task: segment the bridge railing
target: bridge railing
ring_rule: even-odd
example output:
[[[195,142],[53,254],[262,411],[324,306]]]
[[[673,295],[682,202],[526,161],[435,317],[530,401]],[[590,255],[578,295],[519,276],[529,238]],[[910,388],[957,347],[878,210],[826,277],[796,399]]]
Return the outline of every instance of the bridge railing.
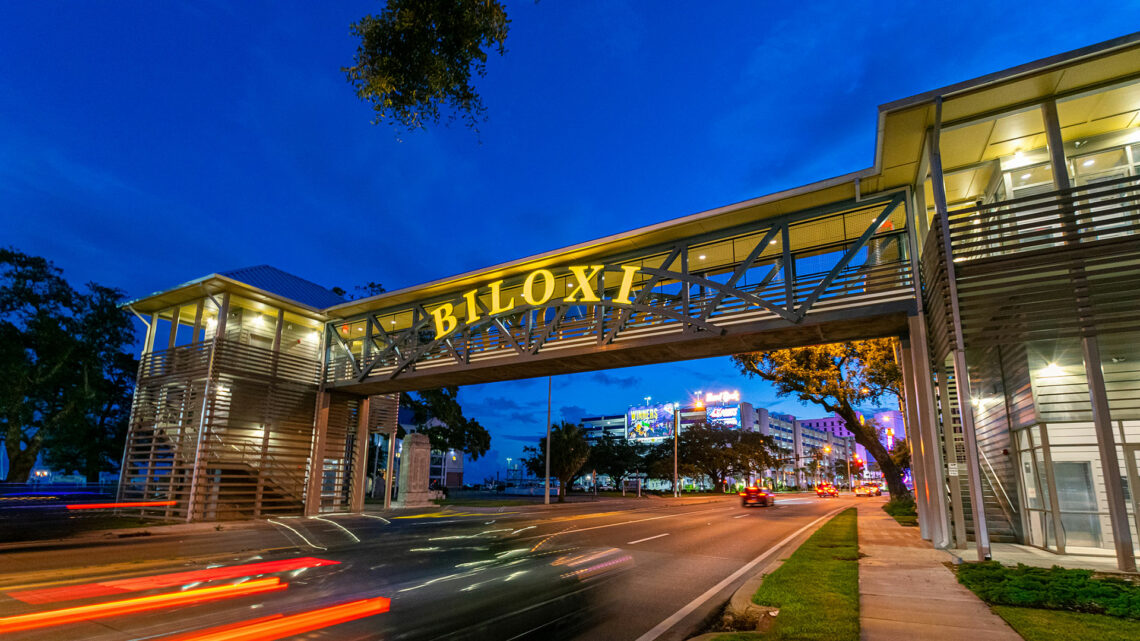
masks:
[[[1077,336],[1084,332],[1130,331],[1140,310],[1140,298],[1133,293],[1140,284],[1140,177],[1131,176],[956,210],[949,213],[948,224],[963,335],[967,350],[1022,343],[1029,340]],[[954,336],[941,218],[934,217],[922,256],[923,289],[933,356],[938,359],[946,356]]]

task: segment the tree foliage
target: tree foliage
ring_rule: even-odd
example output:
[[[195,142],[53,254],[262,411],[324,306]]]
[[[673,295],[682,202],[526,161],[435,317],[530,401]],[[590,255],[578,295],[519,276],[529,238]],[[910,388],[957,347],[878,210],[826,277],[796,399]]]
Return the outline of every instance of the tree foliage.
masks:
[[[371,104],[375,114],[374,124],[390,118],[409,131],[438,122],[442,111],[448,112],[451,120],[461,116],[473,130],[486,116],[483,101],[472,85],[472,75],[485,76],[489,51],[503,55],[510,22],[503,6],[496,0],[389,0],[378,15],[367,15],[350,28],[359,41],[353,65],[343,69],[359,98]]]
[[[330,288],[331,292],[348,300],[355,300],[375,296],[386,292],[385,287],[379,283],[370,281],[365,284],[356,286],[351,292],[341,287],[337,286]]]
[[[723,487],[728,477],[743,480],[775,465],[774,445],[770,438],[757,433],[699,422],[685,426],[679,433],[678,444],[678,458],[679,474],[685,476],[706,476],[714,487]],[[665,442],[660,445],[666,461],[671,465],[672,455],[672,442]],[[668,477],[673,475],[670,467]]]
[[[560,481],[559,502],[564,502],[566,493],[574,480],[580,476],[583,468],[590,456],[591,448],[585,436],[585,431],[582,426],[564,421],[551,427],[550,474]],[[526,447],[523,452],[530,455],[523,459],[523,463],[532,474],[541,478],[545,478],[547,438],[543,436],[536,447]]]
[[[646,471],[646,456],[649,449],[646,445],[626,439],[607,435],[595,442],[591,447],[587,466],[600,474],[607,475],[618,487],[626,477],[634,471]]]
[[[877,404],[887,396],[900,394],[901,369],[895,359],[895,339],[890,338],[821,345],[817,346],[740,354],[733,357],[734,362],[746,375],[759,377],[773,383],[779,397],[795,396],[800,401],[814,404],[841,417],[857,442],[877,461],[893,496],[908,494],[900,469],[892,460],[880,439],[874,422],[861,422],[856,407]]]
[[[66,473],[82,472],[89,480],[97,480],[101,471],[113,469],[119,462],[128,423],[137,362],[128,350],[136,339],[129,313],[117,306],[122,292],[92,283],[83,291],[74,290],[63,277],[61,271],[44,258],[26,255],[13,249],[0,249],[0,381],[0,428],[10,464],[7,481],[25,482],[42,450],[48,463]]]
[[[458,388],[454,386],[401,394],[401,404],[412,411],[412,422],[416,427],[416,431],[427,435],[431,441],[432,448],[438,450],[453,449],[463,451],[474,461],[485,454],[490,446],[491,436],[478,421],[465,416],[458,401]]]

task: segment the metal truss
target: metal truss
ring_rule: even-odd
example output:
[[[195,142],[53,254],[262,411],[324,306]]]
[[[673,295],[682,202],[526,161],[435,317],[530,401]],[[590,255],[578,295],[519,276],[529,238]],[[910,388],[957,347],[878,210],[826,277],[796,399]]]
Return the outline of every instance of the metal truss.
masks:
[[[588,303],[572,299],[575,292],[537,305],[520,304],[503,313],[492,314],[484,298],[476,298],[479,317],[470,323],[460,318],[454,331],[437,337],[430,310],[444,302],[438,299],[425,300],[328,324],[329,386],[393,379],[431,368],[474,368],[538,358],[540,354],[568,348],[608,350],[644,337],[705,338],[727,335],[761,320],[796,326],[816,310],[869,306],[886,299],[914,298],[906,241],[904,197],[901,193],[881,200],[792,215],[714,234],[692,237],[648,251],[600,259],[596,286],[600,300]],[[615,278],[628,264],[637,263],[639,282],[631,289],[628,302],[614,300]],[[411,312],[411,324],[394,331],[387,330],[383,319],[398,311]],[[724,251],[731,246],[731,258],[706,264],[704,252]],[[365,325],[360,337],[345,332],[345,327]],[[842,233],[820,233],[818,229],[842,229]],[[522,280],[520,276],[503,287],[517,286]],[[857,221],[861,229],[848,228]],[[811,269],[796,270],[801,263]]]

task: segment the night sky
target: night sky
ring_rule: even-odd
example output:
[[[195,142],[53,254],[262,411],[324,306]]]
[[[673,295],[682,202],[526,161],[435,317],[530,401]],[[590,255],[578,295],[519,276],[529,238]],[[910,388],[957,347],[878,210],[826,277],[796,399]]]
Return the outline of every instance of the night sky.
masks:
[[[357,99],[340,68],[351,64],[355,46],[348,24],[381,6],[379,2],[69,2],[5,0],[0,9],[0,244],[52,259],[73,283],[97,281],[138,297],[217,271],[267,263],[330,287],[376,281],[396,289],[725,205],[864,168],[873,163],[876,105],[1122,35],[1140,22],[1140,4],[1113,2],[648,2],[557,0],[506,2],[512,24],[505,57],[493,57],[479,86],[490,118],[476,134],[458,123],[409,134],[371,123],[372,111]],[[697,390],[739,389],[754,404],[810,417],[822,412],[777,399],[766,384],[746,380],[723,358],[560,377],[554,380],[554,418],[621,412],[650,394],[655,401],[686,400]],[[543,430],[546,408],[545,379],[464,388],[465,409],[492,430],[492,452],[468,468],[468,480],[481,481]]]

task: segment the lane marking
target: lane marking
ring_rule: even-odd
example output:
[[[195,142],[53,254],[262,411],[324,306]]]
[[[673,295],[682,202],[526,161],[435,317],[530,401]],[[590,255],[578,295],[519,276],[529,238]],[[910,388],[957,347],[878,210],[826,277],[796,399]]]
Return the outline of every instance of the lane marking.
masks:
[[[735,572],[718,583],[701,595],[668,617],[656,626],[636,639],[636,641],[654,641],[683,619],[734,581],[777,552],[785,545],[806,531],[822,521],[831,517],[848,507],[844,506],[836,509],[820,517],[788,536]]]
[[[737,516],[731,517],[734,519],[742,518],[746,516],[750,516],[747,514],[742,514]]]
[[[311,547],[316,549],[327,550],[328,548],[323,546],[317,545],[308,540],[302,533],[288,525],[270,519],[266,519],[267,522],[283,527],[291,531],[299,537],[306,544]]]
[[[632,541],[627,542],[627,545],[631,545],[671,535],[668,533],[661,534]]]
[[[607,524],[576,529],[568,530],[555,534],[573,534],[593,530],[614,527],[647,521],[704,513],[714,511],[724,511],[737,508],[722,508],[717,508],[687,512],[675,514],[670,514],[633,520],[611,524]],[[539,538],[549,535],[543,534],[527,537],[525,537],[519,540],[528,540],[534,538]]]
[[[348,534],[352,538],[355,543],[360,543],[360,539],[354,534],[349,530],[343,526],[335,522],[328,519],[317,516],[313,516],[308,518],[318,520],[333,525]]]

